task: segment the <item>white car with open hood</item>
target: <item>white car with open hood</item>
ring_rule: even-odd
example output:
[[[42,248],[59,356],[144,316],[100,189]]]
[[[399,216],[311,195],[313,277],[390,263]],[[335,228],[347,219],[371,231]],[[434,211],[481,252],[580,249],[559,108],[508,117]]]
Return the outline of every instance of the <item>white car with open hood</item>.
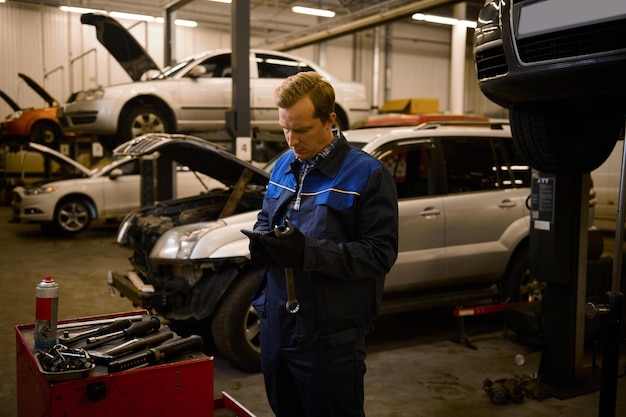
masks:
[[[161,70],[132,35],[114,19],[103,15],[87,14],[81,16],[82,23],[96,26],[98,39],[127,72],[134,82],[73,93],[57,114],[64,129],[85,134],[102,136],[105,147],[114,137],[112,146],[145,133],[218,131],[226,128],[225,115],[232,105],[231,51],[224,49],[200,53]],[[280,133],[277,110],[273,100],[273,92],[283,79],[298,72],[314,71],[323,75],[334,87],[336,95],[337,126],[342,129],[354,128],[363,125],[370,113],[364,85],[340,80],[325,71],[314,63],[299,57],[281,52],[252,49],[249,54],[251,128],[259,131]]]

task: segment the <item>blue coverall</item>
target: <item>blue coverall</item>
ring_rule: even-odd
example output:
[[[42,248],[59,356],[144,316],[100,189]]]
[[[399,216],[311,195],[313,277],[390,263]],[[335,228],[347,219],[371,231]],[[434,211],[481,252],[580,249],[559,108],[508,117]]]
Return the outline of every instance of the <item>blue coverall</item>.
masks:
[[[381,300],[385,276],[397,259],[398,231],[398,214],[396,188],[391,174],[377,159],[350,146],[341,133],[334,132],[340,138],[329,155],[307,172],[302,185],[299,211],[287,211],[298,189],[298,171],[301,164],[290,151],[278,160],[272,172],[262,209],[258,215],[255,231],[271,231],[288,214],[292,223],[305,235],[304,266],[294,269],[296,295],[301,307],[296,314],[287,313],[285,306],[287,301],[284,269],[276,262],[269,264],[263,272],[253,298],[253,304],[261,319],[261,356],[268,400],[277,417],[338,417],[363,416],[365,360],[364,336],[371,333]]]

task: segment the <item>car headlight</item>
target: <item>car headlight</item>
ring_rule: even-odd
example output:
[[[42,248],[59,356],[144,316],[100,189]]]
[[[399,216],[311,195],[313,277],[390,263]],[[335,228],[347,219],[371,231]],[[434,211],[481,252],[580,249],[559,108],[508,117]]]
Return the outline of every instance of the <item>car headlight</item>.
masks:
[[[197,223],[174,228],[166,232],[157,242],[151,252],[150,257],[164,259],[189,259],[197,244],[206,234],[216,229],[226,226],[223,221],[214,221],[216,222]]]
[[[92,89],[78,92],[74,101],[83,101],[98,100],[103,98],[104,94],[104,90],[101,88],[95,88],[97,89]]]
[[[32,188],[24,189],[24,194],[27,195],[36,195],[49,194],[56,191],[59,188],[56,186],[51,186],[44,186]]]

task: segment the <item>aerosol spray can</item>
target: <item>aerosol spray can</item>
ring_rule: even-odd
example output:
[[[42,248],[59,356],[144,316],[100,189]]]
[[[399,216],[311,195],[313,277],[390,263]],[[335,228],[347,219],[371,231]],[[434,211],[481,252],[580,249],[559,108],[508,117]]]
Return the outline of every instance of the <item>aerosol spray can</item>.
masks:
[[[45,276],[41,282],[36,286],[36,316],[34,338],[36,347],[48,347],[57,344],[57,328],[58,304],[59,284],[53,280],[52,276]]]

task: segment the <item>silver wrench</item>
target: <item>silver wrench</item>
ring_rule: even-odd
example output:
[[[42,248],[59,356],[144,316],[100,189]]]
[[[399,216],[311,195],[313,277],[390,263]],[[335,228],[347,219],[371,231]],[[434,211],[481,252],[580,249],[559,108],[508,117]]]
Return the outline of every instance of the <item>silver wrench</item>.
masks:
[[[293,268],[287,267],[285,270],[285,279],[287,294],[287,298],[286,309],[288,313],[293,314],[297,313],[300,308],[300,304],[296,297],[295,292],[294,275]],[[285,218],[285,226],[283,227],[275,226],[274,231],[276,238],[283,238],[289,236],[294,232],[294,228],[288,218]]]

